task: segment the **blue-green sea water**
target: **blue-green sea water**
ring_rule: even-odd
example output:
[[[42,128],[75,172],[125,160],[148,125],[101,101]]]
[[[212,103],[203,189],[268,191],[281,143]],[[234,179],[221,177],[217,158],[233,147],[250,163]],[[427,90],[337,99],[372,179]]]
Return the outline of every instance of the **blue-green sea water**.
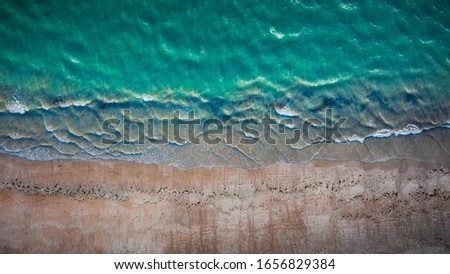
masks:
[[[281,161],[300,162],[312,159],[312,155],[289,157],[290,153],[299,153],[311,144],[302,142],[292,145],[265,146],[259,143],[250,148],[243,145],[223,144],[218,146],[181,144],[170,138],[167,144],[151,144],[137,145],[105,144],[101,141],[107,135],[101,124],[107,118],[120,118],[124,109],[130,109],[131,120],[152,118],[159,120],[172,117],[176,109],[185,114],[192,110],[199,119],[216,118],[223,122],[233,118],[259,119],[270,110],[278,124],[284,118],[292,118],[286,130],[300,127],[305,120],[320,121],[329,120],[326,109],[333,109],[331,118],[348,117],[340,130],[347,141],[416,133],[436,127],[448,127],[450,119],[450,4],[446,1],[212,1],[33,1],[3,0],[0,4],[0,148],[2,153],[9,153],[36,160],[99,158],[118,159],[181,166],[195,158],[195,165],[227,164],[240,158],[259,165]]]

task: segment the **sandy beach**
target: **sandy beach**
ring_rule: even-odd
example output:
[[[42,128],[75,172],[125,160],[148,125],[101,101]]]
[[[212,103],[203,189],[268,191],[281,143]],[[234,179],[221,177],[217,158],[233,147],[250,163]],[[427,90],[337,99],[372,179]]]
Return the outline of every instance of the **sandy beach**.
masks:
[[[223,167],[182,170],[172,167],[114,161],[59,161],[37,162],[2,154],[0,162],[1,183],[0,188],[0,252],[5,253],[313,253],[317,252],[332,253],[405,253],[446,253],[450,252],[450,178],[448,165],[440,163],[424,163],[407,160],[393,160],[381,163],[366,164],[354,161],[316,161],[306,164],[278,164],[269,167],[249,170]]]

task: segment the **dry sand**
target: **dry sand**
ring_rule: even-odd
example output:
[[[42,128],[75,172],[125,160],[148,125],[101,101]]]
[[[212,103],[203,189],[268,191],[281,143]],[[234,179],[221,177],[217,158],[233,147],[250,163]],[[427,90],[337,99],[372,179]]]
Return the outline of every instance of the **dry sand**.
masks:
[[[448,253],[450,249],[450,170],[441,164],[427,164],[404,160],[373,164],[317,161],[301,165],[282,164],[254,170],[222,168],[180,170],[176,168],[115,161],[66,161],[34,162],[2,154],[0,158],[1,185],[0,192],[0,251],[4,253],[236,253],[242,253],[387,252],[431,252]]]

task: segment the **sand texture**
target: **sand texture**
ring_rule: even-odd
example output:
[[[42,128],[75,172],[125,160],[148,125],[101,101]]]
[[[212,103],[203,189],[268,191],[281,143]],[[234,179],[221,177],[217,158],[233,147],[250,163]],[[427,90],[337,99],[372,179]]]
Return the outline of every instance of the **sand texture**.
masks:
[[[114,161],[64,161],[34,162],[11,156],[1,155],[0,168],[2,179],[0,190],[0,251],[6,253],[239,253],[384,252],[433,252],[446,253],[450,251],[450,169],[440,164],[427,164],[404,160],[373,164],[365,164],[351,161],[343,162],[316,161],[301,165],[282,164],[254,170],[223,168],[181,170],[171,167]]]

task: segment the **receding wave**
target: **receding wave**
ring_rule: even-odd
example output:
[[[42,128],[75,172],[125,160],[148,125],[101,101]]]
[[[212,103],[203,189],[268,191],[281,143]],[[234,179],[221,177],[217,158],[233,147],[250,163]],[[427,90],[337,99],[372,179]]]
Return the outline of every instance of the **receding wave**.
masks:
[[[449,133],[447,121],[439,124],[422,123],[418,125],[411,124],[393,129],[375,129],[369,124],[346,126],[347,121],[352,122],[352,117],[345,117],[345,121],[335,134],[328,136],[323,133],[340,118],[332,113],[332,108],[318,116],[307,119],[307,115],[291,109],[292,101],[283,106],[272,104],[266,112],[257,112],[244,108],[234,107],[234,112],[229,115],[225,113],[227,109],[225,102],[221,102],[224,112],[218,111],[209,101],[198,111],[192,107],[146,100],[142,98],[128,103],[107,103],[96,100],[86,104],[76,104],[57,106],[50,108],[37,108],[24,113],[5,111],[0,113],[3,122],[0,128],[0,143],[2,152],[16,155],[38,161],[61,159],[110,159],[170,165],[182,168],[221,166],[230,166],[244,168],[252,168],[274,164],[280,162],[304,163],[316,159],[337,160],[341,159],[374,162],[392,159],[412,158],[418,160],[430,161],[428,154],[403,155],[398,152],[399,146],[380,154],[385,146],[403,138],[414,140],[423,140],[438,133],[439,137],[430,141],[432,145],[441,147],[442,157],[433,156],[434,160],[447,161],[448,157],[445,136]],[[203,125],[211,119],[222,123],[224,130],[220,136],[222,141],[212,144],[206,141]],[[188,138],[189,134],[187,127],[180,127],[178,139],[170,120],[176,118],[188,120],[199,119],[194,136],[200,142],[194,143]],[[122,138],[111,143],[104,141],[112,139],[112,133],[104,128],[104,122],[109,119],[117,119],[113,127]],[[237,120],[236,124],[252,120],[254,133],[237,126],[233,127],[228,124],[230,120]],[[274,120],[270,127],[270,136],[275,143],[268,143],[264,131],[264,117]],[[380,138],[386,140],[368,150],[367,146]],[[123,130],[127,119],[129,135],[126,141]],[[164,133],[163,123],[167,119],[168,131]],[[258,140],[250,144],[240,141],[244,138],[247,142],[252,139]],[[296,131],[300,133],[294,143],[286,141],[295,139]],[[227,130],[231,128],[231,141],[228,140]],[[151,135],[149,121],[152,121]],[[304,129],[309,130],[306,137]],[[142,132],[143,140],[138,136]],[[142,129],[137,126],[142,122]],[[360,150],[367,150],[364,154]]]

